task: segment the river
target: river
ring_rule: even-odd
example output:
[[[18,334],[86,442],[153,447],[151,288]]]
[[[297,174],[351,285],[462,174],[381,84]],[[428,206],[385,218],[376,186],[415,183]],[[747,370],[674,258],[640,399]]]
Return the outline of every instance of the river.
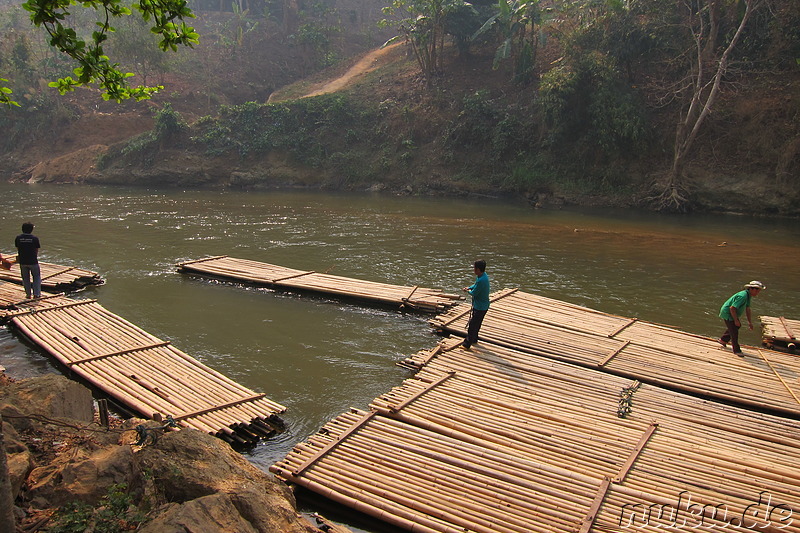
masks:
[[[524,204],[506,201],[400,197],[297,191],[245,192],[0,184],[0,252],[13,252],[13,240],[25,220],[33,221],[41,241],[41,260],[98,271],[108,282],[79,295],[97,299],[103,306],[243,384],[286,406],[287,432],[245,453],[254,464],[264,469],[335,416],[352,407],[362,408],[410,375],[394,362],[438,342],[423,316],[209,280],[176,273],[175,263],[205,256],[228,255],[292,267],[397,284],[436,287],[454,293],[473,281],[472,260],[485,258],[493,289],[512,287],[612,313],[670,325],[699,334],[718,335],[722,326],[716,315],[723,301],[750,279],[762,280],[768,287],[753,303],[753,315],[800,317],[796,302],[800,289],[800,225],[797,220],[702,215],[672,216],[641,212],[577,209],[535,210]],[[0,362],[12,377],[22,378],[59,370],[42,354],[22,343],[4,328],[0,332]],[[759,344],[758,322],[755,330],[742,332],[745,344]]]

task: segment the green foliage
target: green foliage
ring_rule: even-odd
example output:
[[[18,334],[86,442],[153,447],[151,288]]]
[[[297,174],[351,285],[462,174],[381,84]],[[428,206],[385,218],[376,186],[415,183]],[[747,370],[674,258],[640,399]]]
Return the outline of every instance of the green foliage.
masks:
[[[578,76],[573,69],[565,65],[561,65],[552,69],[543,75],[538,89],[539,103],[543,116],[550,127],[557,133],[559,129],[568,129],[563,120],[571,111],[571,101],[577,98],[579,91],[579,83]]]
[[[300,11],[299,16],[302,22],[290,38],[302,51],[306,67],[314,70],[332,65],[337,59],[336,55],[332,50],[332,41],[335,36],[342,32],[338,12],[327,4],[318,0],[311,2],[308,8]]]
[[[675,53],[680,54],[684,46],[680,23],[674,4],[666,0],[649,0],[645,2],[624,2],[620,0],[605,2],[597,2],[590,0],[578,0],[565,9],[565,14],[577,23],[565,34],[564,45],[566,54],[571,62],[579,61],[584,55],[597,52],[608,57],[625,72],[630,83],[634,83],[639,65],[646,64],[649,58],[660,50],[668,50],[673,46],[677,47]]]
[[[178,112],[173,109],[170,103],[165,103],[163,107],[155,113],[155,134],[158,139],[166,139],[185,130],[187,126]]]
[[[217,44],[228,51],[231,56],[235,56],[244,45],[245,37],[259,27],[259,22],[252,18],[248,9],[241,10],[238,3],[232,3],[233,16],[225,20],[217,34]]]
[[[603,195],[609,197],[619,197],[630,193],[630,185],[628,178],[609,169],[596,168],[589,172],[577,172],[569,165],[555,164],[546,153],[541,153],[534,156],[521,158],[514,162],[502,185],[505,189],[529,193],[534,192],[558,195],[579,196]]]
[[[389,26],[397,27],[401,35],[389,42],[401,37],[411,46],[415,58],[428,83],[431,84],[433,77],[443,72],[442,50],[444,46],[445,24],[447,17],[462,10],[466,5],[463,0],[393,0],[390,6],[384,8],[384,13],[396,17],[396,19],[385,19],[379,24],[384,27]]]
[[[463,4],[465,5],[456,6],[444,15],[443,26],[445,33],[453,37],[461,55],[466,55],[469,51],[469,46],[473,35],[480,29],[482,22],[479,12],[470,4]]]
[[[102,498],[97,507],[93,507],[81,502],[70,502],[55,515],[55,526],[50,529],[50,533],[83,533],[87,531],[92,531],[96,533],[117,533],[135,530],[144,520],[144,516],[135,509],[132,498],[127,492],[127,486],[123,484],[110,486],[107,494]]]
[[[13,106],[19,107],[18,103],[12,99],[13,90],[3,85],[8,82],[8,80],[0,77],[0,105]]]
[[[752,69],[763,69],[764,63],[771,68],[785,69],[796,64],[800,65],[800,11],[796,2],[777,2],[768,9],[761,9],[753,14],[739,45],[736,53],[737,59],[744,61]]]
[[[539,106],[546,125],[549,129],[550,141],[554,144],[581,139],[600,148],[608,155],[621,155],[643,145],[647,140],[648,126],[644,108],[631,88],[621,83],[619,74],[610,60],[599,53],[592,53],[585,56],[575,65],[562,65],[551,70],[542,76],[539,88]]]
[[[121,72],[118,63],[112,63],[104,51],[104,44],[115,30],[110,21],[131,15],[132,11],[118,0],[28,0],[22,5],[24,9],[30,12],[30,19],[35,26],[44,28],[50,37],[49,44],[72,58],[78,65],[73,71],[75,78],[67,76],[49,84],[63,94],[79,86],[96,84],[104,90],[103,99],[119,101],[130,98],[139,100],[149,98],[159,87],[130,86],[126,80],[134,74]],[[158,46],[163,50],[177,50],[178,45],[192,46],[198,42],[198,34],[190,27],[185,24],[184,19],[194,16],[189,8],[186,0],[141,0],[131,6],[144,21],[152,23],[151,32],[159,36]],[[99,16],[90,38],[81,37],[73,26],[66,25],[71,21],[72,9],[77,5],[97,11]]]
[[[453,150],[467,148],[481,152],[489,162],[504,165],[519,152],[528,149],[530,140],[523,132],[530,124],[524,121],[530,121],[532,117],[526,117],[524,112],[514,107],[506,105],[500,100],[491,100],[488,90],[482,90],[466,95],[463,100],[463,109],[446,133],[446,145]]]
[[[152,160],[152,156],[144,156],[149,152],[153,152],[159,144],[186,130],[188,127],[178,112],[174,110],[170,103],[165,103],[163,107],[155,113],[155,126],[152,131],[143,133],[127,141],[121,149],[106,152],[99,157],[97,164],[99,169],[108,168],[116,158],[136,155],[140,164],[149,164]]]
[[[352,135],[343,134],[357,122],[362,129],[369,120],[342,94],[333,94],[276,104],[260,104],[251,102],[236,106],[222,106],[219,118],[206,117],[195,124],[193,142],[204,147],[208,154],[215,155],[235,151],[242,157],[252,154],[266,153],[275,149],[282,149],[295,157],[297,161],[313,166],[319,166],[330,150],[323,139],[332,140],[345,144],[353,139]]]
[[[540,4],[540,0],[498,0],[497,13],[488,19],[472,38],[476,39],[491,29],[496,31],[501,42],[496,51],[492,68],[497,69],[503,61],[511,59],[513,66],[513,74],[516,81],[525,81],[529,80],[534,68],[539,39],[537,25],[542,22],[543,14]]]

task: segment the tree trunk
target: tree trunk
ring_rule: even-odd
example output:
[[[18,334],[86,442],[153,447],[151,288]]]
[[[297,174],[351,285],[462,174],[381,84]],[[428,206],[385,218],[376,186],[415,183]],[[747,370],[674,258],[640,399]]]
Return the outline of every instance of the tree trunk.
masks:
[[[719,12],[719,0],[711,0],[709,7],[710,25],[706,31],[701,8],[691,14],[697,18],[699,27],[691,29],[695,37],[696,54],[693,79],[693,93],[687,110],[677,125],[672,165],[661,193],[655,199],[659,209],[674,211],[686,211],[688,199],[684,189],[684,171],[688,155],[703,123],[709,114],[719,95],[722,81],[727,71],[730,58],[753,11],[758,8],[763,0],[744,0],[746,8],[736,32],[718,60],[714,57],[715,47],[713,43],[717,40]],[[713,76],[707,83],[705,76],[706,70],[711,68],[716,60],[716,68]]]

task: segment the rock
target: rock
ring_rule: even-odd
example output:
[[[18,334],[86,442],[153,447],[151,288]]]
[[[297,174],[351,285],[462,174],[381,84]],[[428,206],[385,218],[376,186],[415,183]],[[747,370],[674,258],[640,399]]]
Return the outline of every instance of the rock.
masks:
[[[34,466],[33,457],[26,445],[22,441],[14,426],[4,421],[2,427],[4,445],[7,457],[7,463],[8,473],[11,485],[12,495],[15,500],[19,494],[22,486]]]
[[[29,474],[27,498],[40,507],[59,506],[72,501],[80,501],[86,503],[95,503],[105,496],[112,485],[125,484],[130,488],[139,482],[139,475],[135,467],[132,449],[128,445],[106,447],[91,451],[76,447],[57,457],[50,464],[36,468]]]
[[[108,152],[108,146],[99,144],[86,147],[64,155],[40,162],[29,169],[30,175],[26,181],[29,183],[50,182],[65,183],[80,182],[87,175],[95,170],[95,163],[100,155]]]
[[[184,533],[188,532],[217,533],[257,533],[258,529],[254,528],[251,524],[241,517],[228,495],[223,493],[201,497],[182,504],[169,504],[164,510],[160,510],[158,516],[139,530],[140,533]]]
[[[0,411],[8,416],[3,425],[12,489],[15,495],[21,494],[29,514],[16,517],[19,526],[36,528],[41,520],[69,502],[83,502],[97,515],[103,512],[112,486],[126,484],[132,505],[131,512],[144,512],[152,520],[140,529],[150,533],[218,532],[255,533],[317,533],[321,532],[297,513],[293,493],[273,476],[255,467],[223,441],[204,433],[188,429],[167,432],[142,448],[128,444],[137,434],[129,429],[141,424],[150,427],[162,425],[155,421],[130,420],[115,430],[102,430],[95,424],[86,424],[91,418],[93,403],[86,388],[61,376],[50,375],[0,387]],[[30,418],[29,414],[43,415],[64,422],[55,424]]]
[[[0,414],[2,415],[5,429],[10,426],[18,436],[18,432],[30,431],[34,427],[34,423],[26,414],[21,412],[15,405],[8,403],[2,403],[0,406]]]
[[[154,485],[160,489],[167,501],[183,503],[220,492],[227,495],[241,516],[259,533],[303,533],[315,531],[313,527],[299,520],[296,512],[293,494],[282,482],[252,465],[225,442],[204,433],[189,429],[163,435],[155,444],[143,448],[137,455],[141,470],[152,473]]]
[[[12,383],[0,388],[0,400],[14,404],[19,409],[24,409],[25,414],[37,414],[52,417],[66,418],[87,423],[92,422],[94,414],[93,401],[91,391],[79,383],[57,374],[48,375]],[[18,430],[17,420],[9,420]]]

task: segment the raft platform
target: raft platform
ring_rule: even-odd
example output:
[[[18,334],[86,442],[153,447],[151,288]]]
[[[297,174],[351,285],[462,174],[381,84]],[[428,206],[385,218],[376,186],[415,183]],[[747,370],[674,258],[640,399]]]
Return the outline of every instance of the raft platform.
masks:
[[[696,398],[655,386],[483,341],[466,351],[458,338],[447,338],[434,349],[420,352],[406,362],[419,372],[400,386],[372,401],[369,411],[352,410],[337,417],[269,469],[279,477],[346,506],[415,533],[579,533],[653,529],[735,528],[745,520],[756,529],[800,532],[800,521],[792,520],[792,510],[800,509],[800,421]]]
[[[316,293],[332,297],[367,301],[383,305],[429,313],[443,312],[464,298],[459,295],[447,294],[440,290],[415,286],[404,286],[361,280],[312,271],[303,271],[255,261],[224,256],[216,256],[195,260],[182,262],[177,265],[179,272],[198,274],[220,279],[249,283],[276,289]]]
[[[744,356],[740,357],[720,346],[717,339],[684,332],[666,326],[632,318],[619,316],[513,289],[506,289],[490,295],[491,305],[480,331],[480,340],[532,354],[574,364],[705,398],[800,419],[800,388],[796,379],[800,372],[800,359],[787,354],[757,347],[743,346]],[[433,318],[430,323],[442,333],[466,336],[470,307],[463,304]]]
[[[242,386],[176,348],[105,309],[94,300],[78,300],[57,296],[27,301],[18,287],[0,282],[0,300],[5,308],[0,315],[10,326],[50,355],[69,370],[123,406],[146,417],[161,421],[172,417],[181,427],[189,427],[215,435],[231,443],[251,444],[282,429],[283,421],[277,416],[286,408],[261,394]],[[14,303],[14,292],[15,288],[18,299]]]
[[[92,285],[101,285],[105,282],[98,273],[72,266],[65,266],[43,262],[39,262],[42,279],[42,290],[49,293],[70,292],[78,291]],[[19,264],[14,263],[9,271],[0,267],[0,281],[5,281],[22,285],[22,281]],[[3,255],[3,257],[12,260],[16,260],[16,255]]]
[[[762,341],[763,345],[769,348],[793,353],[797,352],[800,345],[800,320],[794,320],[783,317],[760,316],[759,318],[762,324]]]

